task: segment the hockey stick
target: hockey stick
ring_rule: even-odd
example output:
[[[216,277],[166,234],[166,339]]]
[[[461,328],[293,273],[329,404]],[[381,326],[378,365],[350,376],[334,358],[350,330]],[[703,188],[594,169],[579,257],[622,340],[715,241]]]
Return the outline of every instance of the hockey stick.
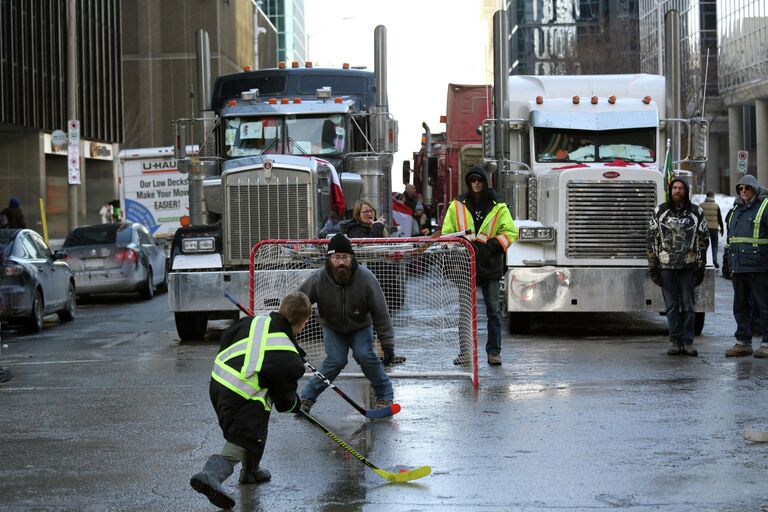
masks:
[[[421,478],[430,474],[431,470],[431,466],[424,466],[411,470],[402,470],[397,473],[388,472],[379,468],[339,438],[332,432],[307,413],[300,411],[299,415],[306,419],[361,462],[370,468],[383,478],[390,482],[405,482]]]
[[[397,413],[401,410],[401,406],[396,403],[385,407],[374,409],[365,409],[359,405],[330,381],[309,363],[305,361],[305,366],[327,385],[331,388],[351,405],[362,415],[369,418],[380,418],[389,417]],[[227,291],[225,289],[224,296],[248,316],[253,315]]]
[[[331,388],[345,400],[361,414],[368,418],[380,418],[389,417],[400,412],[401,408],[399,404],[395,403],[389,406],[375,409],[365,409],[359,405],[336,386],[308,362],[305,361],[304,365],[328,386]]]

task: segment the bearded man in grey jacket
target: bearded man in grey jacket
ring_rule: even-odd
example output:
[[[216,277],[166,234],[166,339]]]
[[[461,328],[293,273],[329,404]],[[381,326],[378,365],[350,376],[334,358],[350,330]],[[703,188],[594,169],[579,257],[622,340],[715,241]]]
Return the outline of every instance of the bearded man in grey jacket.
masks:
[[[318,320],[323,332],[326,357],[318,370],[332,382],[347,365],[349,349],[352,349],[353,356],[372,385],[377,397],[374,408],[392,406],[394,398],[392,384],[383,368],[394,361],[394,333],[384,294],[376,277],[366,268],[358,265],[350,241],[342,234],[337,234],[330,240],[325,267],[315,270],[298,289],[309,297],[311,303],[317,303]],[[302,401],[301,409],[307,413],[327,385],[315,375],[304,387],[300,394]],[[383,361],[379,359],[374,348],[373,329],[375,325],[384,355]]]

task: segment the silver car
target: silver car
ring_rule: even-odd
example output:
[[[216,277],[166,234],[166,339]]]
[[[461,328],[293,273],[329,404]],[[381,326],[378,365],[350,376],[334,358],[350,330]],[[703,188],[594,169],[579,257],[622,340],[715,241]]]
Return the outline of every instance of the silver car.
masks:
[[[158,246],[153,238],[142,224],[129,222],[116,224],[103,224],[79,227],[70,232],[63,245],[67,253],[67,261],[74,274],[77,292],[81,296],[101,293],[140,292],[143,299],[152,299],[156,289],[163,291],[167,289],[166,274],[166,256],[162,246]]]
[[[56,312],[63,323],[74,319],[76,310],[75,284],[71,271],[64,259],[66,255],[66,251],[56,251],[52,253],[39,234],[29,229],[0,229],[0,318],[4,322],[22,322],[28,332],[40,332],[43,328],[44,316]]]

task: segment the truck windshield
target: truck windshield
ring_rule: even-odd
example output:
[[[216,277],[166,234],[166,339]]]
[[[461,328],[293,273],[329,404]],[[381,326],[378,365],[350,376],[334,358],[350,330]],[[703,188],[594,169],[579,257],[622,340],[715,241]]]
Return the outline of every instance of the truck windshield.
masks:
[[[304,116],[287,116],[285,121],[287,149],[286,153],[294,155],[323,155],[338,154],[344,151],[345,128],[343,115],[332,115]]]
[[[601,131],[592,131],[536,127],[534,139],[536,158],[537,162],[604,162],[616,159],[641,163],[647,163],[656,161],[656,131],[654,127]]]
[[[271,153],[281,153],[282,121],[276,117],[242,118],[237,117],[226,119],[225,132],[225,143],[227,156],[234,157],[266,154]]]

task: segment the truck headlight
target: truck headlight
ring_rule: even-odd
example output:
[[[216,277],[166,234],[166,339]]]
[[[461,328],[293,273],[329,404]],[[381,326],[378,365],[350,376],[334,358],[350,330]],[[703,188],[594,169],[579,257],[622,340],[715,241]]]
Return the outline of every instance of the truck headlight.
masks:
[[[520,227],[518,233],[518,241],[523,242],[545,242],[554,241],[555,237],[555,229],[551,227]]]
[[[215,251],[215,239],[212,237],[206,237],[204,238],[187,238],[182,241],[182,253],[210,253]]]

